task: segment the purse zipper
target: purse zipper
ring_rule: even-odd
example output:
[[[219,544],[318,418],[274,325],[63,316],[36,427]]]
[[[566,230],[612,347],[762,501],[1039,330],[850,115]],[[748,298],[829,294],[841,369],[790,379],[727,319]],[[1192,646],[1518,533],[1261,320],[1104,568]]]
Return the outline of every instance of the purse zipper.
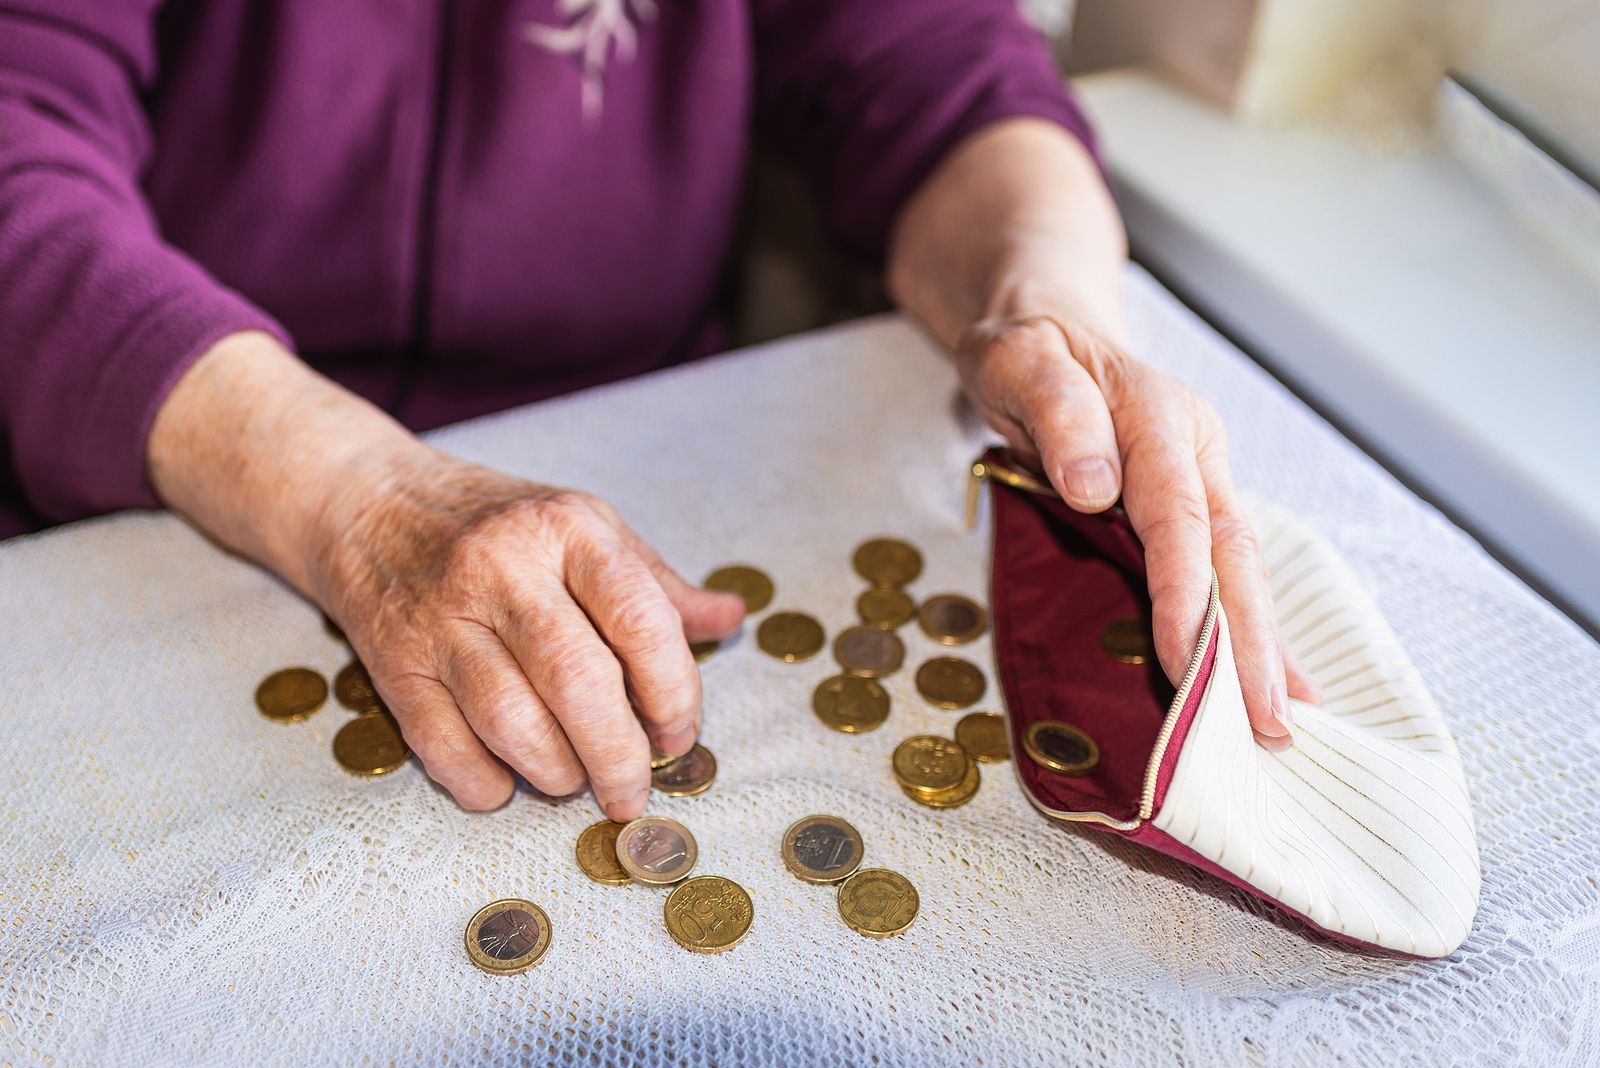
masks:
[[[1121,830],[1131,830],[1152,817],[1160,768],[1178,721],[1179,716],[1197,679],[1205,654],[1213,640],[1220,608],[1220,592],[1217,575],[1213,568],[1207,610],[1199,637],[1189,660],[1185,674],[1170,704],[1147,766],[1141,794],[1138,818],[1133,821],[1117,821],[1102,813],[1070,813],[1049,809],[1037,802],[1028,790],[1023,791],[1041,810],[1061,818],[1101,822]],[[1059,499],[1059,494],[1048,483],[1025,473],[978,458],[971,464],[966,503],[966,519],[969,530],[976,526],[983,482],[991,478],[1013,488]]]

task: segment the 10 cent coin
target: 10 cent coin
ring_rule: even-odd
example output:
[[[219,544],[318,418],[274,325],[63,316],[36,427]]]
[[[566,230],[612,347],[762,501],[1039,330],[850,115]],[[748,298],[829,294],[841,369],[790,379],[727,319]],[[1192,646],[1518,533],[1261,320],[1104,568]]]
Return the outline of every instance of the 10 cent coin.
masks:
[[[983,695],[986,685],[983,674],[976,665],[957,657],[938,657],[926,661],[916,672],[916,685],[923,697],[934,705],[948,709],[964,708],[976,703]]]
[[[255,692],[255,701],[260,712],[269,718],[282,722],[290,722],[302,720],[319,710],[325,702],[328,694],[328,684],[322,675],[308,668],[292,667],[272,673],[259,684]]]
[[[861,544],[853,554],[853,565],[856,572],[875,587],[902,587],[917,578],[921,573],[923,565],[921,554],[911,545],[896,539],[874,539]]]
[[[715,570],[704,581],[704,589],[735,594],[744,601],[747,615],[759,612],[770,604],[774,593],[774,586],[770,578],[761,571],[746,565],[732,565]]]
[[[575,852],[578,866],[591,880],[606,885],[616,886],[631,883],[631,877],[619,862],[616,848],[617,838],[624,825],[604,819],[586,828],[577,839]]]
[[[664,920],[670,934],[683,948],[702,953],[718,953],[732,948],[749,932],[753,919],[753,904],[747,892],[735,882],[720,876],[699,876],[680,883],[668,896],[664,905]]]
[[[336,760],[347,770],[358,775],[377,776],[393,771],[403,765],[411,753],[394,719],[387,712],[375,711],[360,714],[345,724],[334,736],[332,747]]]
[[[974,712],[966,715],[957,723],[954,733],[955,739],[974,759],[986,763],[1002,762],[1009,758],[1009,749],[1004,717],[992,712]]]

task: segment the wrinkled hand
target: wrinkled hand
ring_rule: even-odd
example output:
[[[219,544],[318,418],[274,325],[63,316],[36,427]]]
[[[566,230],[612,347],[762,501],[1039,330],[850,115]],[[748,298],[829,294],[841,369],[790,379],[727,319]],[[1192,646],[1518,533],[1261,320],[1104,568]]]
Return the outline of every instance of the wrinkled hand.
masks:
[[[511,769],[547,795],[569,795],[589,783],[608,817],[622,822],[641,814],[650,787],[649,746],[677,756],[693,746],[700,723],[701,681],[687,642],[722,638],[738,626],[744,610],[738,597],[696,589],[671,570],[607,503],[583,493],[531,483],[456,461],[430,449],[387,471],[379,484],[360,488],[365,504],[354,520],[327,534],[317,585],[323,603],[340,623],[428,773],[468,809],[493,809],[511,796]]]
[[[1018,319],[989,319],[968,330],[956,349],[958,368],[970,399],[1022,460],[1036,466],[1074,509],[1088,513],[1106,510],[1121,496],[1130,521],[1145,546],[1156,651],[1165,672],[1175,684],[1181,679],[1203,624],[1214,566],[1228,619],[1249,720],[1258,742],[1272,749],[1290,745],[1292,721],[1287,693],[1309,702],[1319,699],[1314,685],[1287,656],[1281,642],[1256,539],[1236,497],[1227,462],[1225,426],[1211,404],[1180,383],[1144,365],[1067,320],[1042,316]]]

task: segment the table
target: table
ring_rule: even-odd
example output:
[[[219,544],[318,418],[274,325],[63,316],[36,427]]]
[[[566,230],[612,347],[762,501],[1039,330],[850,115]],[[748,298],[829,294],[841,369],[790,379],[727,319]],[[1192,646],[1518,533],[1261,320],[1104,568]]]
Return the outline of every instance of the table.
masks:
[[[662,927],[659,890],[592,885],[571,860],[576,834],[599,815],[587,795],[557,803],[525,791],[494,814],[464,814],[413,765],[373,782],[343,774],[328,748],[346,713],[331,707],[299,725],[269,722],[253,710],[252,688],[270,670],[301,663],[332,675],[349,657],[307,604],[265,572],[224,554],[169,515],[123,514],[0,545],[0,806],[0,1063],[391,1063],[1178,1064],[1592,1063],[1600,1041],[1600,648],[1330,429],[1137,270],[1128,279],[1136,352],[1210,394],[1230,421],[1240,483],[1295,508],[1345,553],[1409,648],[1458,737],[1481,836],[1483,904],[1469,942],[1446,962],[1403,961],[1333,946],[1211,878],[1107,836],[1058,828],[1032,812],[1005,766],[993,767],[970,805],[942,813],[906,802],[890,779],[888,753],[908,733],[951,730],[955,717],[918,701],[907,669],[887,680],[895,708],[885,728],[857,737],[822,730],[808,704],[829,663],[779,664],[754,648],[753,627],[705,664],[706,742],[721,759],[720,779],[707,795],[651,803],[698,834],[702,871],[735,877],[755,899],[755,928],[732,952],[707,958],[678,949]],[[960,402],[950,363],[900,318],[879,317],[471,422],[433,436],[444,449],[519,474],[600,492],[689,576],[733,560],[758,563],[777,581],[776,606],[810,610],[833,632],[853,619],[852,546],[877,533],[909,537],[928,562],[912,593],[985,592],[986,534],[962,527],[963,474],[986,434]],[[777,841],[791,820],[815,810],[846,815],[865,835],[868,863],[899,869],[920,887],[923,911],[907,935],[869,942],[839,922],[830,890],[798,883],[780,864]],[[541,902],[555,924],[555,947],[534,971],[509,979],[476,972],[460,947],[465,922],[482,903],[513,894]],[[911,665],[935,648],[908,634]]]

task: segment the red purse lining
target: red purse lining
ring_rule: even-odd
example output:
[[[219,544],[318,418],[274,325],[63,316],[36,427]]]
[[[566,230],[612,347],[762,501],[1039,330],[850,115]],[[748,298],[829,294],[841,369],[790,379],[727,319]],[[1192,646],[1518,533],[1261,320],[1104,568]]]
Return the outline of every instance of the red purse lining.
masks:
[[[1014,753],[1024,786],[1045,806],[1066,812],[1100,812],[1122,821],[1137,819],[1147,766],[1175,691],[1154,658],[1144,665],[1128,665],[1112,659],[1099,644],[1102,630],[1116,618],[1135,617],[1150,622],[1142,548],[1121,510],[1093,515],[1078,514],[1058,498],[996,484],[991,495],[995,526],[991,597],[997,666],[1006,698]],[[1082,729],[1097,741],[1101,755],[1097,768],[1085,777],[1067,776],[1036,763],[1027,756],[1022,740],[1030,724],[1057,719]],[[1005,464],[1004,454],[990,453],[990,460]]]

